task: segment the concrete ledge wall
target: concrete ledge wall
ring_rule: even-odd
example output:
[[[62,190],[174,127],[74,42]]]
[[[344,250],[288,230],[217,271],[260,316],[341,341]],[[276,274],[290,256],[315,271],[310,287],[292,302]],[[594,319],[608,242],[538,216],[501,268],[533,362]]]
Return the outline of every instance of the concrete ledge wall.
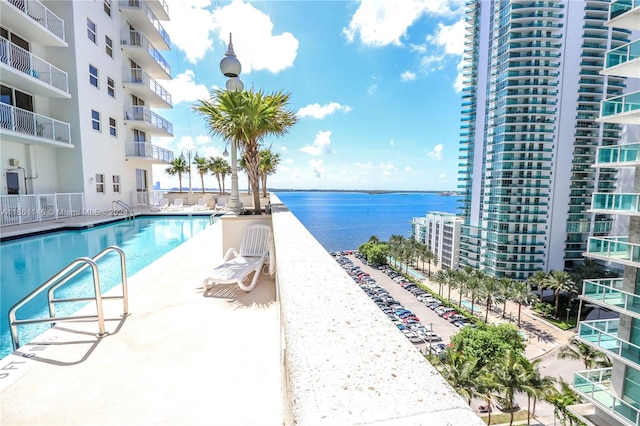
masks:
[[[283,372],[285,385],[285,424],[292,425],[484,425],[465,402],[370,300],[317,241],[276,196],[272,195],[272,219],[277,260],[276,282],[281,311]]]

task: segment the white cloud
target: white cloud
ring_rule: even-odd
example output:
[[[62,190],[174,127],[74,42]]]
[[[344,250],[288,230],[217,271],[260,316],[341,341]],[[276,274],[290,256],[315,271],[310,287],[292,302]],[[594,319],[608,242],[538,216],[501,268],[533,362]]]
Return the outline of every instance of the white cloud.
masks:
[[[313,159],[309,161],[309,164],[312,170],[314,177],[318,179],[322,178],[322,174],[325,172],[325,168],[321,166],[324,164],[322,159]]]
[[[327,116],[332,114],[337,111],[350,112],[352,107],[348,106],[343,106],[336,102],[331,102],[325,105],[321,105],[317,103],[305,106],[299,109],[297,113],[298,117],[302,118],[309,116],[314,118],[321,119]]]
[[[355,166],[364,169],[372,169],[373,167],[372,163],[370,161],[366,163],[355,162]]]
[[[415,171],[412,167],[408,166],[406,166],[404,170],[404,171],[408,173],[413,173],[411,174],[415,173]]]
[[[167,0],[170,13],[171,20],[162,23],[169,34],[173,44],[185,52],[188,61],[195,63],[204,57],[207,51],[212,49],[213,40],[210,36],[210,32],[213,28],[212,15],[210,11],[205,8],[211,5],[209,0]]]
[[[283,161],[287,164],[292,164],[294,161],[292,159],[288,158]]]
[[[308,145],[300,148],[300,152],[301,151],[314,156],[332,152],[331,147],[331,131],[319,131],[316,135],[315,139],[312,145]]]
[[[416,74],[413,72],[409,71],[405,71],[400,76],[402,81],[412,81],[416,79]]]
[[[442,158],[443,144],[437,144],[432,151],[428,152],[427,156],[434,158],[440,161]]]
[[[278,147],[279,150],[284,153],[288,153],[288,148],[285,146],[282,145]]]
[[[388,144],[392,147],[394,146],[395,142],[392,138],[390,141],[390,144]]]
[[[211,10],[213,1],[209,0],[168,0],[171,16],[171,20],[163,24],[166,28],[174,45],[184,52],[191,63],[196,63],[205,57],[208,51],[214,51],[214,35],[219,41],[219,52],[217,60],[222,58],[229,42],[229,34],[233,32],[233,48],[242,65],[242,73],[246,74],[254,70],[267,70],[273,73],[277,73],[293,65],[297,55],[298,41],[291,33],[273,34],[273,24],[269,16],[243,0],[235,0],[223,6]]]
[[[435,45],[443,47],[446,54],[453,55],[462,55],[464,51],[464,41],[465,27],[464,20],[462,18],[452,25],[444,25],[443,23],[439,23],[435,35],[427,37],[427,40]]]
[[[162,84],[172,96],[172,100],[174,105],[178,104],[182,102],[187,102],[191,103],[200,99],[207,99],[210,95],[209,91],[206,86],[195,82],[195,73],[191,70],[186,70],[185,72],[176,76],[171,80],[166,80],[162,82]]]
[[[438,179],[443,180],[444,180],[448,177],[444,174],[440,174],[438,177]]]
[[[357,37],[363,45],[376,46],[385,46],[390,44],[401,45],[401,37],[405,36],[408,28],[421,16],[428,13],[442,15],[447,15],[451,13],[450,0],[405,0],[399,1],[377,0],[361,0],[358,8],[353,15],[347,28],[343,28],[343,33],[349,42],[353,42]]]
[[[393,173],[397,171],[397,169],[395,165],[392,164],[394,163],[388,162],[386,163],[381,163],[380,162],[379,167],[385,171],[385,173],[388,172]]]
[[[371,95],[373,94],[378,87],[378,84],[376,83],[372,83],[367,89],[368,94]]]
[[[267,70],[273,73],[277,73],[293,65],[296,57],[299,42],[289,31],[278,35],[273,34],[273,25],[270,16],[255,8],[252,4],[239,0],[233,0],[230,4],[216,9],[212,15],[212,26],[227,46],[229,33],[233,32],[233,41],[234,51],[241,63],[243,73],[248,73],[254,70]]]

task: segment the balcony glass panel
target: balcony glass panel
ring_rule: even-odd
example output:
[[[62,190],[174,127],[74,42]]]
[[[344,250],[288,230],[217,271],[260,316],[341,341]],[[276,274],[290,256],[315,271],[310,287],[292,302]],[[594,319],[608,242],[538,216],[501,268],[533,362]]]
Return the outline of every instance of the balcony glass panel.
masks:
[[[594,193],[592,200],[592,209],[603,210],[608,210],[612,212],[631,213],[638,213],[639,211],[640,195],[636,194],[605,193]]]
[[[606,306],[612,307],[619,311],[624,310],[640,314],[640,295],[636,295],[622,290],[623,286],[623,279],[602,279],[600,280],[583,280],[583,296]]]
[[[121,0],[119,3],[120,7],[140,10],[147,18],[167,45],[170,46],[171,44],[169,36],[152,10],[147,3],[139,0]]]
[[[146,107],[142,106],[132,106],[125,109],[125,120],[143,121],[149,123],[154,127],[170,134],[173,134],[172,123],[163,118]]]
[[[142,84],[147,87],[157,95],[170,105],[172,104],[172,97],[156,80],[149,76],[149,74],[140,68],[131,68],[130,71],[126,72],[124,76],[124,83]]]
[[[49,140],[54,142],[70,144],[70,124],[48,117],[2,103],[0,103],[0,129],[11,131]]]
[[[638,40],[633,42],[619,47],[606,53],[606,64],[605,68],[611,67],[640,58],[640,40]]]
[[[174,159],[174,155],[173,151],[154,145],[148,142],[129,142],[127,144],[126,155],[130,157],[138,157],[147,158],[168,163]]]
[[[583,321],[579,324],[578,338],[581,340],[603,350],[606,354],[611,355],[626,361],[636,366],[636,368],[640,368],[640,346],[633,344],[618,337],[619,325],[619,319]]]
[[[0,61],[42,82],[68,93],[68,74],[30,52],[3,38],[0,38]]]
[[[636,92],[631,94],[616,97],[608,100],[602,101],[601,106],[601,117],[605,117],[613,115],[625,113],[640,110],[640,92]]]
[[[640,150],[640,143],[623,145],[612,147],[602,147],[598,149],[597,164],[619,163],[630,162],[636,162],[640,158],[638,154]]]
[[[628,243],[628,237],[591,237],[589,239],[588,254],[607,257],[614,261],[618,260],[634,262],[640,262],[640,245],[636,244]]]
[[[125,31],[122,35],[121,44],[127,46],[125,45],[140,47],[144,48],[146,51],[161,68],[169,75],[171,75],[171,68],[169,64],[160,53],[141,32],[133,30],[129,31]]]
[[[615,391],[612,387],[612,368],[578,371],[574,373],[574,380],[573,387],[578,393],[591,402],[611,415],[629,425],[635,425],[640,424],[640,408],[625,401],[616,396]]]

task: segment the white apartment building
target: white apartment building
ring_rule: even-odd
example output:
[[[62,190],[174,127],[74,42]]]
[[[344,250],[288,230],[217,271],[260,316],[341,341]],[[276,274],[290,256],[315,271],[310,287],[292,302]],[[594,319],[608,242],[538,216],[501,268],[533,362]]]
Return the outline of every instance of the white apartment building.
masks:
[[[433,252],[437,259],[437,264],[446,269],[455,269],[458,267],[460,248],[460,236],[463,219],[451,213],[437,212],[428,212],[425,217],[416,217],[412,219],[412,238],[428,247]]]
[[[607,235],[612,229],[612,217],[606,214],[591,215],[588,211],[593,190],[614,192],[616,179],[615,170],[610,168],[593,169],[597,147],[615,145],[621,139],[621,124],[598,122],[599,103],[605,97],[622,95],[625,85],[625,77],[601,75],[606,51],[628,44],[630,30],[604,26],[608,18],[610,0],[476,0],[467,2],[465,55],[460,157],[459,189],[464,198],[462,207],[464,220],[461,247],[461,266],[469,265],[492,276],[524,280],[537,270],[563,270],[581,262],[590,235]]]
[[[161,52],[170,50],[170,40],[161,22],[169,19],[167,4],[162,0],[147,1],[137,0],[53,1],[22,0],[0,0],[0,129],[2,225],[53,219],[71,209],[112,209],[114,201],[121,200],[132,206],[148,204],[153,181],[151,164],[170,162],[174,153],[151,144],[153,136],[172,136],[172,125],[153,109],[172,107],[171,96],[162,86],[161,80],[171,79],[170,66]]]

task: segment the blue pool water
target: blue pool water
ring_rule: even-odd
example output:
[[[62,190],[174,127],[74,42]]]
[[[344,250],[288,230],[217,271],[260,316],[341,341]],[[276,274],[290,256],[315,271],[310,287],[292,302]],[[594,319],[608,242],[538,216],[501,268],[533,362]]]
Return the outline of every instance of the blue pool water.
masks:
[[[471,311],[472,303],[464,300],[462,302],[462,306]],[[476,302],[473,306],[473,309],[474,313],[483,311],[482,310],[482,307],[477,303]]]
[[[106,247],[116,245],[125,251],[127,275],[132,275],[209,226],[209,216],[165,216],[163,217],[139,217],[132,221],[123,221],[79,231],[67,231],[44,234],[0,243],[1,268],[0,273],[1,296],[0,329],[0,359],[11,353],[12,349],[8,319],[8,311],[16,303],[78,257],[92,257]],[[107,291],[121,282],[119,257],[116,253],[105,256],[98,261],[102,290]],[[73,285],[67,285],[56,292],[56,296],[77,297],[92,296],[93,282],[89,269],[74,279]],[[17,319],[47,316],[46,292],[31,301],[18,311]],[[18,327],[20,343],[28,342],[47,329],[49,325],[26,325]],[[61,316],[70,314],[79,308],[80,304],[61,304],[56,306],[56,314]]]

